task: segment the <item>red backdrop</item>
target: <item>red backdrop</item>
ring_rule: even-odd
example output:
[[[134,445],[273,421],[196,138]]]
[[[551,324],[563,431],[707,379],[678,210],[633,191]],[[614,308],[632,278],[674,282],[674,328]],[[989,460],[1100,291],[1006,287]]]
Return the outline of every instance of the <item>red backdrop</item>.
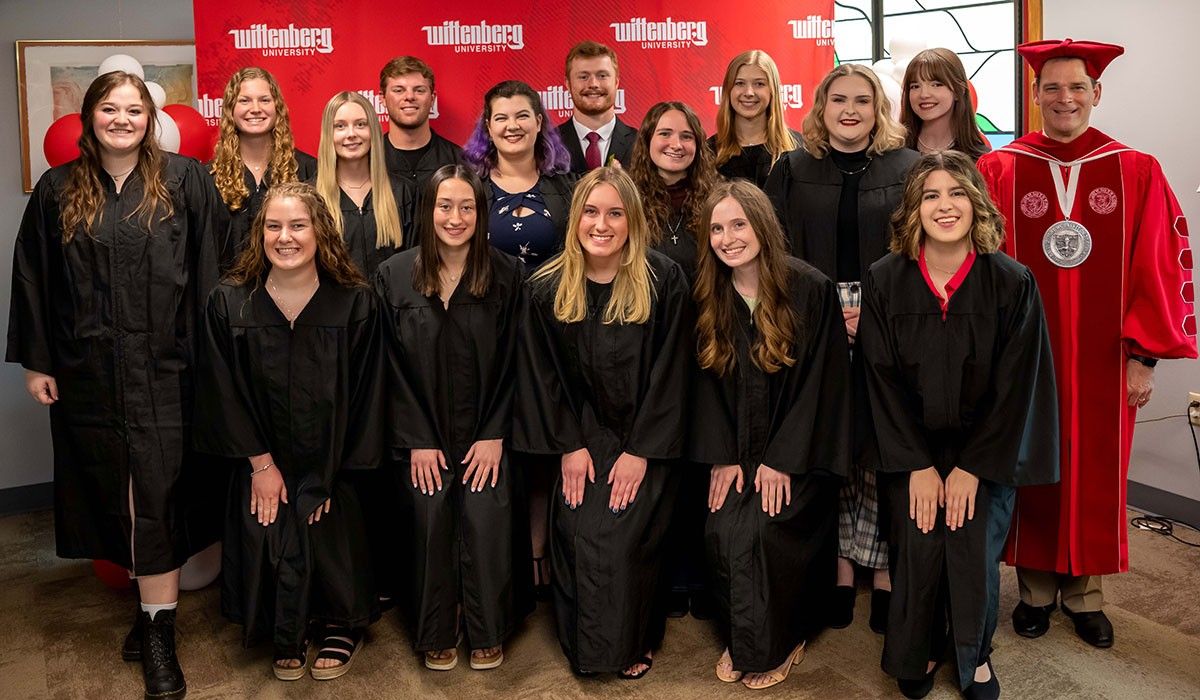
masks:
[[[575,42],[589,38],[612,46],[618,54],[622,94],[617,97],[623,120],[636,127],[647,108],[665,98],[685,101],[698,111],[710,133],[715,124],[716,97],[728,60],[745,49],[765,49],[779,63],[788,124],[798,129],[817,83],[833,65],[833,0],[772,0],[748,3],[726,0],[606,0],[583,2],[524,0],[500,4],[478,0],[385,4],[372,0],[273,0],[239,3],[222,0],[194,0],[198,77],[198,110],[215,126],[224,85],[235,70],[254,64],[275,74],[290,109],[298,147],[315,155],[322,107],[334,93],[346,89],[359,91],[373,101],[386,124],[386,114],[378,83],[378,70],[393,56],[409,54],[422,58],[435,70],[438,102],[434,128],[457,143],[465,140],[480,112],[482,95],[495,83],[510,78],[522,79],[541,92],[553,122],[569,117],[571,105],[563,87],[565,54]]]

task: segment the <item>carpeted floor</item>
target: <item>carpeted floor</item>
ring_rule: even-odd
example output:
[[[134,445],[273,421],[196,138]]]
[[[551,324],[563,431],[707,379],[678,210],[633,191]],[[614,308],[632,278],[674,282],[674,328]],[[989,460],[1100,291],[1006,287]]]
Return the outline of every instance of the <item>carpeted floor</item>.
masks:
[[[180,654],[192,698],[307,697],[454,699],[481,698],[654,698],[662,700],[720,697],[872,698],[901,696],[878,667],[882,640],[865,626],[869,594],[863,589],[858,602],[859,617],[849,629],[828,631],[810,644],[807,657],[785,684],[761,693],[716,681],[712,668],[721,650],[710,625],[688,618],[670,621],[665,643],[648,678],[634,683],[612,679],[578,680],[570,674],[556,643],[549,608],[541,607],[506,649],[507,661],[496,671],[474,672],[464,662],[449,674],[426,671],[411,651],[399,619],[393,613],[371,628],[369,641],[346,676],[333,682],[279,682],[271,675],[269,648],[242,649],[237,628],[220,618],[215,586],[203,591],[185,594],[180,603]],[[1107,611],[1116,628],[1116,645],[1110,650],[1096,650],[1076,638],[1067,619],[1056,612],[1050,632],[1036,641],[1015,636],[1008,618],[1016,599],[1014,573],[1005,568],[1000,625],[993,658],[1005,697],[1038,699],[1069,698],[1153,699],[1200,698],[1200,551],[1147,532],[1131,531],[1131,573],[1106,579]],[[7,637],[0,654],[0,698],[141,698],[140,666],[119,661],[119,646],[131,617],[132,594],[111,592],[96,579],[88,563],[55,559],[50,512],[0,518],[0,627]],[[958,698],[949,669],[943,668],[931,698]],[[1184,536],[1200,542],[1200,535],[1186,530]]]

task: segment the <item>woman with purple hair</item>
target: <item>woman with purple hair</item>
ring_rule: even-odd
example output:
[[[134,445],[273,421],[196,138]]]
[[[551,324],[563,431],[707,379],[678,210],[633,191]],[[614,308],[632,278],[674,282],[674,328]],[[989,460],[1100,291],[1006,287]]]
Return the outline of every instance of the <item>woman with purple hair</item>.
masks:
[[[520,259],[529,273],[561,250],[575,178],[570,172],[570,156],[544,109],[538,93],[525,82],[510,80],[494,85],[484,96],[482,114],[464,149],[463,158],[483,179],[489,202],[489,240],[493,246]]]

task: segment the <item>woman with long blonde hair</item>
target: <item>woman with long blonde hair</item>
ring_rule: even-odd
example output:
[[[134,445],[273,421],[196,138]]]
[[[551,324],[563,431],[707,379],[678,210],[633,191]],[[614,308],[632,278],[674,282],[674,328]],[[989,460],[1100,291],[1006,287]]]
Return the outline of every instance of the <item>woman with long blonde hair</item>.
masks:
[[[716,618],[726,648],[715,668],[718,679],[759,690],[781,683],[803,658],[806,641],[824,626],[823,602],[830,592],[835,555],[833,540],[837,522],[837,492],[848,465],[849,398],[845,390],[848,356],[836,286],[811,266],[787,255],[786,243],[769,200],[757,187],[743,179],[717,185],[702,210],[708,233],[707,245],[702,247],[694,294],[698,308],[697,358],[702,370],[693,405],[689,452],[695,460],[709,466],[705,542],[718,611]]]
[[[59,556],[112,561],[126,568],[135,580],[141,603],[121,653],[127,661],[141,660],[147,696],[178,698],[187,690],[175,651],[175,613],[181,566],[188,556],[216,541],[220,531],[219,502],[197,505],[193,499],[220,484],[210,471],[198,473],[188,437],[193,423],[192,392],[195,382],[192,353],[204,298],[217,281],[211,227],[212,190],[199,163],[161,150],[156,140],[156,108],[144,82],[138,76],[118,71],[96,77],[84,94],[78,159],[46,171],[34,189],[18,232],[14,259],[7,360],[23,365],[28,392],[49,410],[54,445],[56,546]]]
[[[761,188],[765,185],[771,170],[780,158],[800,145],[802,136],[788,127],[785,120],[786,104],[782,103],[780,74],[774,60],[765,52],[757,49],[743,52],[732,59],[728,65],[722,84],[721,102],[718,108],[716,133],[709,139],[709,145],[714,154],[717,171],[724,177],[746,179]]]
[[[682,455],[683,397],[688,371],[686,340],[691,330],[687,282],[677,264],[648,247],[649,230],[636,188],[628,174],[616,167],[601,167],[584,176],[574,193],[563,252],[539,268],[526,284],[527,302],[520,339],[514,446],[527,452],[558,456],[561,467],[551,501],[551,567],[559,640],[573,670],[578,673],[615,672],[626,679],[642,678],[651,668],[653,651],[662,640],[666,616],[658,604],[664,544],[676,495],[677,475],[670,462]]]
[[[847,335],[852,349],[856,342],[862,279],[869,265],[887,252],[890,216],[899,203],[906,172],[920,154],[905,147],[904,128],[892,118],[890,104],[874,72],[858,64],[843,64],[830,71],[815,90],[812,109],[803,122],[804,145],[779,162],[766,187],[795,254],[838,283]],[[880,537],[878,501],[872,468],[878,460],[870,419],[860,355],[852,352],[850,379],[853,394],[851,451],[854,462],[841,494],[837,587],[829,624],[840,629],[853,621],[855,597],[855,565],[873,572],[870,628],[882,634],[890,592],[886,544]]]
[[[260,208],[266,191],[274,184],[309,180],[316,174],[316,158],[295,149],[288,108],[273,76],[264,69],[251,66],[235,71],[224,90],[218,136],[212,161],[207,166],[223,207],[218,207],[215,217],[221,274],[232,267],[245,246],[250,228]]]
[[[406,181],[388,174],[382,132],[372,104],[358,93],[345,91],[334,95],[325,106],[322,117],[315,185],[332,214],[353,259],[365,276],[371,276],[379,265],[397,252],[413,246],[412,208],[415,197],[410,185]]]
[[[328,208],[311,184],[294,182],[275,185],[266,194],[241,257],[208,301],[200,360],[199,412],[206,418],[194,430],[198,448],[239,462],[229,491],[222,604],[224,615],[244,626],[243,641],[248,645],[268,638],[274,642],[272,672],[279,680],[297,680],[308,673],[316,680],[329,680],[345,674],[363,643],[365,628],[377,615],[361,507],[347,476],[353,471],[375,469],[383,458],[384,355],[376,296],[350,256]],[[309,667],[308,655],[310,622],[316,622],[318,652]]]

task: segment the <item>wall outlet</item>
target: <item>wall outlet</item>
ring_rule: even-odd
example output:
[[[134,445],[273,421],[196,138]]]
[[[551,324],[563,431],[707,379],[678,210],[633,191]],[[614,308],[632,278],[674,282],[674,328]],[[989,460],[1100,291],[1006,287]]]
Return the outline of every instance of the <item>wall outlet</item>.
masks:
[[[1188,417],[1190,424],[1194,426],[1200,426],[1200,392],[1189,392]]]

